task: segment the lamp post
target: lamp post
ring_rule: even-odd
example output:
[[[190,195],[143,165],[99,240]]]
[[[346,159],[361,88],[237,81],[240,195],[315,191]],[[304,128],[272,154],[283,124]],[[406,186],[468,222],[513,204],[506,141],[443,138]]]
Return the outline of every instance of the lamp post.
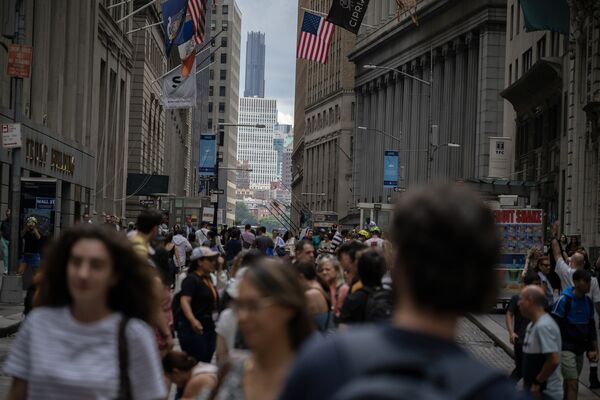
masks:
[[[226,167],[220,168],[220,164],[223,153],[217,150],[217,154],[215,168],[215,182],[214,187],[216,191],[217,200],[214,204],[213,226],[217,227],[218,215],[218,210],[219,182],[219,173],[220,169],[227,170],[236,170],[245,171],[247,169],[240,168]],[[218,135],[218,144],[217,149],[221,148],[224,144],[224,127],[251,127],[261,129],[267,128],[265,124],[248,124],[226,123],[218,123],[217,125],[219,130]],[[246,171],[251,172],[253,170],[249,169]],[[218,156],[220,152],[221,156]]]

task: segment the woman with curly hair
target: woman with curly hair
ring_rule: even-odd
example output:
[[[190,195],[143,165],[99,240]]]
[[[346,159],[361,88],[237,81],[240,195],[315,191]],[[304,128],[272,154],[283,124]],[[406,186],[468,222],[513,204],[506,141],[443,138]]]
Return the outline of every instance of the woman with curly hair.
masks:
[[[4,367],[5,374],[14,377],[8,399],[47,398],[50,393],[53,398],[70,399],[164,399],[167,394],[163,379],[159,355],[151,325],[155,322],[158,299],[154,287],[152,272],[144,260],[137,255],[129,241],[123,239],[112,230],[102,226],[83,224],[64,231],[56,242],[50,246],[42,264],[43,271],[37,304],[22,325]]]

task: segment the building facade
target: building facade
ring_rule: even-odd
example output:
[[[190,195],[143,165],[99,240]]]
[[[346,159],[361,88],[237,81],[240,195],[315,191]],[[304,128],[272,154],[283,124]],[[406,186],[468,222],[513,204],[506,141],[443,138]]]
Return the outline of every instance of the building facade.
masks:
[[[248,32],[246,46],[246,64],[244,97],[255,97],[265,98],[265,60],[266,54],[265,33],[252,31]]]
[[[32,47],[32,62],[29,77],[22,80],[21,101],[17,103],[15,96],[15,79],[7,75],[7,46],[12,42],[4,36],[0,39],[0,123],[21,122],[22,147],[11,154],[5,149],[0,150],[1,173],[0,208],[12,207],[24,218],[31,213],[42,219],[41,223],[47,224],[50,219],[45,217],[49,204],[53,204],[54,226],[45,226],[45,234],[50,235],[82,219],[85,214],[93,215],[105,211],[120,217],[125,215],[125,189],[128,157],[127,144],[129,125],[129,94],[132,77],[134,47],[126,33],[133,26],[130,20],[117,24],[117,20],[133,9],[133,3],[107,10],[108,0],[61,3],[25,0],[14,2],[3,2],[0,6],[0,20],[2,33],[14,33],[14,4],[20,5],[21,28],[14,41]],[[21,206],[29,209],[17,210],[18,205],[11,202],[11,192],[22,190],[20,184],[10,185],[10,177],[13,172],[12,165],[18,165],[21,182],[37,182],[41,185],[53,185],[52,203],[28,205],[21,201]]]
[[[241,52],[241,28],[242,20],[241,12],[235,0],[225,0],[214,7],[212,12],[211,31],[215,37],[216,49],[211,57],[213,64],[210,68],[210,74],[208,90],[208,131],[216,133],[223,136],[223,142],[219,150],[224,155],[220,165],[218,189],[224,190],[224,194],[218,196],[219,203],[217,208],[225,212],[225,223],[231,225],[235,218],[236,186],[237,175],[235,170],[237,157],[237,126],[222,126],[218,124],[238,124],[239,113],[240,56]]]
[[[354,127],[355,105],[354,84],[355,66],[346,58],[355,45],[355,35],[340,28],[336,28],[331,41],[329,54],[326,65],[304,60],[298,60],[296,80],[295,141],[296,151],[303,152],[294,157],[296,176],[300,176],[299,171],[303,171],[302,179],[293,179],[293,187],[296,188],[293,199],[298,207],[312,211],[336,211],[341,221],[345,219],[353,208],[352,195],[352,135]],[[322,0],[300,0],[298,4],[302,15],[302,7],[324,13],[328,12],[331,2]],[[303,222],[296,211],[293,220],[297,223]]]
[[[376,211],[391,202],[400,194],[383,187],[384,167],[383,157],[386,150],[400,151],[400,188],[408,188],[427,182],[429,174],[436,181],[477,178],[487,176],[489,164],[489,137],[502,136],[503,114],[503,103],[500,93],[504,86],[504,69],[506,22],[506,0],[469,1],[423,0],[417,3],[418,27],[408,14],[396,19],[396,8],[393,2],[373,2],[369,8],[355,48],[349,56],[356,66],[357,116],[354,135],[354,201],[362,208],[369,208],[377,223],[386,226],[390,213]],[[420,79],[420,81],[386,69],[365,69],[369,65],[396,69]]]
[[[255,97],[250,98],[242,97],[240,101],[240,108],[239,123],[246,126],[239,126],[238,133],[237,161],[242,164],[247,161],[251,167],[249,189],[270,189],[272,182],[277,181],[277,152],[272,148],[275,134],[274,127],[277,122],[277,104],[275,99],[267,99]],[[265,125],[264,129],[252,125]]]

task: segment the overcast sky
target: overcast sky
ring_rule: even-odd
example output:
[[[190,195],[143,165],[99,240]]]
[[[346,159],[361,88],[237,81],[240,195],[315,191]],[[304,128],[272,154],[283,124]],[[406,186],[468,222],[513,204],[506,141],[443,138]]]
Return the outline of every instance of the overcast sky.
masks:
[[[289,0],[236,0],[242,12],[242,23],[240,73],[240,96],[243,96],[245,85],[245,60],[247,32],[252,31],[260,31],[266,33],[266,60],[265,83],[265,98],[276,98],[279,112],[279,122],[293,124],[295,76],[296,31],[297,19],[297,2]]]

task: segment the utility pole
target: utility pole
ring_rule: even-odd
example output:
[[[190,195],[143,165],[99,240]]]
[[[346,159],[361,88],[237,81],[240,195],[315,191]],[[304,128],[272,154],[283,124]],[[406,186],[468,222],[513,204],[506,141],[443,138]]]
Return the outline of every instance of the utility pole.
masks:
[[[10,181],[11,193],[11,199],[10,203],[11,213],[11,226],[10,237],[9,260],[10,260],[9,273],[15,273],[18,267],[20,236],[20,211],[21,189],[21,148],[15,148],[11,150],[11,177]],[[13,40],[13,44],[23,44],[24,40],[25,26],[25,0],[17,0],[15,3],[15,32]],[[13,77],[14,86],[13,119],[14,123],[20,123],[22,120],[22,114],[21,109],[22,99],[23,79],[18,77]]]

